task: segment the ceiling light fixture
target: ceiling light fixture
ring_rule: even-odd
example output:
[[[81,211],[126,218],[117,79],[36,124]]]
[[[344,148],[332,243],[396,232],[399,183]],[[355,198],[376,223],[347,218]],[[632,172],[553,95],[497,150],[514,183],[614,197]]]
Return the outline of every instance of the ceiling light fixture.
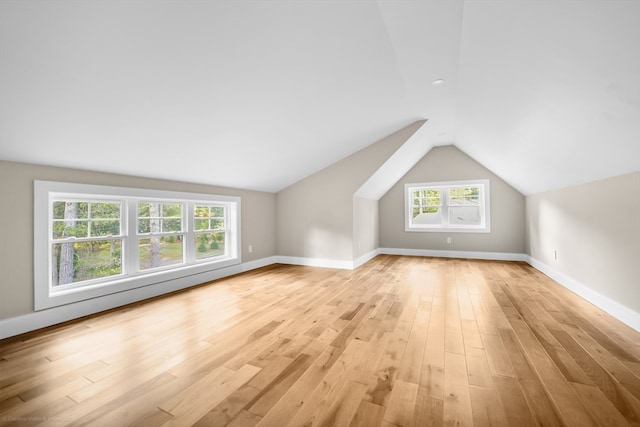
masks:
[[[443,79],[437,79],[433,81],[432,80],[432,85],[435,86],[440,86],[444,84],[445,80]]]

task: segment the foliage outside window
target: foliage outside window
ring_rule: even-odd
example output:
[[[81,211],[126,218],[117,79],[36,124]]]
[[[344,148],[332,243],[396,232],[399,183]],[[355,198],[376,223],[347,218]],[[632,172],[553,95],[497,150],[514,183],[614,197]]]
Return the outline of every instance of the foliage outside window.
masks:
[[[48,307],[116,292],[239,263],[239,198],[233,197],[60,183],[36,181],[35,185],[34,242],[36,309]]]
[[[433,232],[441,231],[454,232],[490,232],[490,192],[488,179],[468,181],[409,184],[405,184],[405,230]]]
[[[52,204],[51,269],[51,286],[60,286],[78,282],[122,274],[122,253],[121,202],[105,201],[80,200],[69,198],[65,200],[54,199]]]
[[[151,201],[137,202],[137,221],[139,264],[139,269],[143,270],[183,263],[184,259],[183,204],[177,203],[163,203]]]
[[[194,228],[195,232],[194,239],[194,245],[196,245],[196,259],[203,259],[217,256],[225,252],[225,220],[224,207],[219,205],[196,205],[194,212]]]

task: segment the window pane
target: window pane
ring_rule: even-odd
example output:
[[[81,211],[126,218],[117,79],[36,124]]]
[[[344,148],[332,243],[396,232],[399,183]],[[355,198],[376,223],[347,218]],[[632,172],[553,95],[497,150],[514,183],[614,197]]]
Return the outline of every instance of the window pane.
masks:
[[[162,225],[162,231],[165,232],[177,232],[182,231],[182,220],[180,219],[164,219]]]
[[[194,216],[197,217],[203,217],[208,218],[209,216],[209,206],[197,205],[194,208]]]
[[[412,223],[418,225],[437,225],[442,223],[442,217],[441,208],[437,207],[431,208],[422,208],[423,212],[422,213],[414,211],[413,215]]]
[[[148,203],[139,203],[138,206],[138,217],[140,218],[145,217],[149,217],[150,215],[150,204]]]
[[[72,237],[82,238],[84,237],[88,237],[88,222],[85,220],[76,220],[68,219],[70,220],[56,221],[53,224],[53,231],[52,235],[53,239],[60,239]]]
[[[89,202],[65,201],[55,201],[52,206],[53,211],[52,214],[53,221],[52,226],[52,235],[53,239],[59,239],[71,237],[76,237],[80,238],[88,236],[88,206]]]
[[[450,224],[455,225],[481,225],[481,216],[480,207],[476,206],[457,206],[455,207],[449,207],[449,220]]]
[[[224,229],[224,219],[225,214],[223,206],[196,205],[194,208],[194,228],[196,231],[217,230]]]
[[[53,219],[64,219],[65,206],[65,202],[63,201],[57,201],[53,203]]]
[[[465,205],[479,206],[479,196],[468,196],[470,197],[466,198]]]
[[[422,213],[436,213],[440,211],[440,207],[439,207],[433,206],[435,207],[423,207],[422,209]]]
[[[91,219],[120,219],[120,203],[116,202],[100,202],[98,203],[91,203]]]
[[[121,274],[122,270],[122,260],[121,239],[87,242],[57,243],[52,245],[52,285],[56,286]]]
[[[162,216],[165,217],[181,218],[182,216],[182,205],[180,204],[162,204]]]
[[[450,188],[449,191],[449,195],[450,199],[461,198],[464,196],[464,188]]]
[[[93,237],[116,236],[120,234],[120,220],[106,220],[104,221],[91,221],[91,236]]]
[[[150,202],[142,202],[138,204],[138,234],[169,232],[178,232],[183,231],[182,222],[182,204]]]
[[[159,236],[139,239],[139,269],[143,270],[171,265],[183,263],[183,235],[177,236]]]
[[[88,219],[89,215],[89,202],[76,202],[77,209],[76,218],[81,219]]]
[[[207,219],[195,219],[194,222],[194,226],[195,230],[199,231],[200,230],[207,230],[209,227],[209,220]]]
[[[225,232],[215,232],[213,233],[199,233],[194,236],[194,242],[196,249],[196,259],[202,259],[221,255],[225,254]]]
[[[158,218],[162,217],[162,208],[163,204],[156,202],[139,202],[138,205],[138,218]]]
[[[449,204],[453,206],[468,205],[479,205],[479,201],[480,187],[458,187],[449,189]]]
[[[63,237],[64,229],[64,223],[60,221],[54,221],[52,225],[53,229],[52,230],[52,238],[55,239],[59,239]]]
[[[151,223],[150,219],[138,219],[138,233],[140,234],[149,233],[151,229],[150,224]]]

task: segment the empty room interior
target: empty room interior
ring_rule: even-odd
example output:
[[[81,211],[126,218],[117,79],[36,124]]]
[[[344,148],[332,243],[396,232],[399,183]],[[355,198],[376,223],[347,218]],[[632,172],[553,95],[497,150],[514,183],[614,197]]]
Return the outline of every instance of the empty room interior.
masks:
[[[640,2],[633,0],[536,1],[520,0],[306,0],[302,1],[134,0],[0,0],[0,421],[0,425],[87,426],[640,426]]]

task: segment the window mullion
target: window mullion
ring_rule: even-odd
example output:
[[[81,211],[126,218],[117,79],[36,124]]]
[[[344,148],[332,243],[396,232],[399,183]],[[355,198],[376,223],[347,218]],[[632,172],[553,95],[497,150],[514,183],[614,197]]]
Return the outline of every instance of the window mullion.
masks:
[[[478,201],[479,207],[480,223],[482,227],[486,227],[486,220],[485,209],[483,209],[485,205],[485,187],[484,185],[480,185],[478,186],[479,190]]]
[[[183,226],[184,228],[184,243],[185,259],[187,264],[192,264],[195,260],[195,228],[194,223],[195,207],[195,203],[190,201],[186,203],[186,208],[185,212],[183,216],[185,222]]]
[[[441,200],[443,213],[442,211],[442,222],[444,227],[449,227],[450,222],[449,217],[449,187],[445,187],[441,189]]]
[[[130,199],[125,201],[127,214],[126,217],[126,226],[124,242],[125,250],[125,263],[126,267],[125,274],[136,274],[139,269],[139,264],[138,259],[139,255],[138,251],[137,234],[137,201]]]
[[[224,254],[228,256],[230,244],[230,234],[228,230],[229,226],[229,207],[225,205],[223,209],[224,209],[222,217],[223,222],[223,226],[222,226],[220,231],[224,234]]]

